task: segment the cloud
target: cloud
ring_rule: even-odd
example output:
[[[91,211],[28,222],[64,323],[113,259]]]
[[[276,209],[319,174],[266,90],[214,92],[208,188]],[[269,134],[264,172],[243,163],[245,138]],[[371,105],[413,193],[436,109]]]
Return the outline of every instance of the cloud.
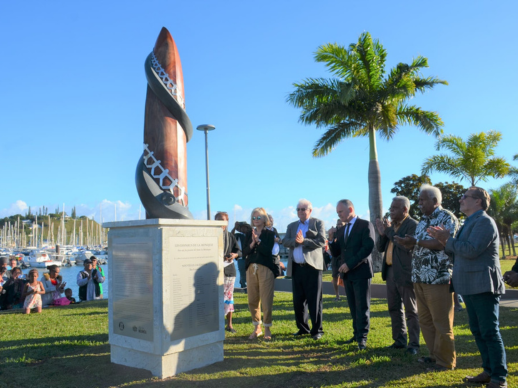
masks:
[[[18,200],[13,203],[8,206],[10,207],[0,210],[0,216],[1,218],[8,217],[13,215],[20,214],[25,215],[26,211],[28,210],[28,206],[25,202],[21,200]]]

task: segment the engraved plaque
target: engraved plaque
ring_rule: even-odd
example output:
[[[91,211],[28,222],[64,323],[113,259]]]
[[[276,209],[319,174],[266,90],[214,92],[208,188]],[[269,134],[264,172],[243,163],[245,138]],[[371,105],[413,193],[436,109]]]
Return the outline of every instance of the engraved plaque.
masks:
[[[174,318],[171,341],[194,336],[219,330],[218,261],[219,257],[218,250],[218,237],[170,237],[171,256],[167,259],[172,260],[172,281],[171,294],[172,314]]]
[[[116,270],[112,277],[112,281],[113,315],[113,333],[147,341],[153,341],[153,292],[152,271],[153,267],[152,252],[152,244],[148,239],[128,238],[113,238],[112,265]]]

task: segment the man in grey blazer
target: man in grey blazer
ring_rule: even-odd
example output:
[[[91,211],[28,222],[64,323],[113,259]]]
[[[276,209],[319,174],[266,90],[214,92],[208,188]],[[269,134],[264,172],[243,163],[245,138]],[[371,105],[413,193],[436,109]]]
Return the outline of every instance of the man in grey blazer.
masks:
[[[315,341],[323,336],[322,319],[322,311],[323,307],[322,294],[323,248],[325,244],[325,230],[323,221],[310,217],[312,210],[312,204],[303,198],[297,205],[297,213],[299,220],[289,224],[282,243],[285,247],[290,248],[287,275],[292,277],[293,303],[296,322],[298,330],[294,335],[299,336],[310,334]],[[312,325],[310,330],[308,323],[308,309]]]
[[[470,187],[460,200],[460,209],[467,217],[466,221],[455,237],[450,237],[448,231],[440,227],[433,227],[428,230],[429,234],[445,246],[445,252],[454,256],[454,262],[452,280],[454,290],[463,296],[469,317],[469,325],[482,357],[483,372],[476,376],[466,376],[465,381],[473,383],[485,383],[489,388],[506,387],[507,370],[505,349],[499,329],[499,302],[501,295],[506,293],[499,262],[499,236],[495,221],[484,212],[489,208],[490,196],[484,189],[477,187]]]
[[[376,245],[378,252],[385,252],[382,267],[382,279],[386,281],[388,310],[391,318],[393,344],[388,348],[401,349],[406,348],[409,354],[416,355],[419,348],[420,331],[417,308],[417,302],[412,281],[412,251],[394,242],[394,235],[403,238],[407,235],[414,235],[418,222],[409,216],[410,202],[405,196],[398,196],[393,199],[389,210],[392,223],[388,221],[383,222],[379,219],[375,220],[379,235]],[[409,340],[407,345],[407,327]]]

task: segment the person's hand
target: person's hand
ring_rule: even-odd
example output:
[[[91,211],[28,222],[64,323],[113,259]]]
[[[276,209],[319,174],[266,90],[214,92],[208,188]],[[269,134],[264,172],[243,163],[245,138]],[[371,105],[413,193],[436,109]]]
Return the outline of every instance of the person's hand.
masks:
[[[66,282],[62,282],[59,287],[60,289],[64,289],[67,283]]]
[[[337,229],[334,226],[328,230],[328,239],[329,241],[333,241],[334,240],[334,236],[336,232]]]
[[[349,271],[349,267],[345,263],[341,265],[338,270],[341,273],[347,273]]]
[[[514,287],[518,287],[518,272],[511,271],[507,271],[504,275],[504,280],[509,286]]]
[[[383,236],[385,233],[386,228],[390,227],[391,225],[390,221],[387,219],[382,220],[378,218],[376,220],[376,226],[378,230],[379,234]]]
[[[447,229],[443,227],[436,226],[432,226],[427,229],[427,233],[433,238],[440,242],[441,244],[445,246],[450,236],[450,231]]]
[[[276,237],[275,240],[275,242],[280,244],[281,242],[281,241],[280,237]]]
[[[299,230],[296,236],[295,240],[298,244],[302,244],[304,242],[304,238],[301,230]]]
[[[407,235],[406,236],[402,238],[398,236],[394,236],[394,241],[398,244],[409,250],[413,249],[417,241],[413,236]]]

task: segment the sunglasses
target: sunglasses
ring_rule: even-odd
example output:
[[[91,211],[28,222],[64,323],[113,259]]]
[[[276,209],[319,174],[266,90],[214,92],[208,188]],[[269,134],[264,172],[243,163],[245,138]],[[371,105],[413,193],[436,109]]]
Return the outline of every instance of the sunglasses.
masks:
[[[461,198],[463,200],[467,198],[468,198],[479,199],[473,196],[464,194]]]
[[[262,217],[260,216],[256,216],[258,217],[252,217],[252,220],[261,220]]]
[[[307,209],[308,208],[298,208],[295,210],[305,212]]]

